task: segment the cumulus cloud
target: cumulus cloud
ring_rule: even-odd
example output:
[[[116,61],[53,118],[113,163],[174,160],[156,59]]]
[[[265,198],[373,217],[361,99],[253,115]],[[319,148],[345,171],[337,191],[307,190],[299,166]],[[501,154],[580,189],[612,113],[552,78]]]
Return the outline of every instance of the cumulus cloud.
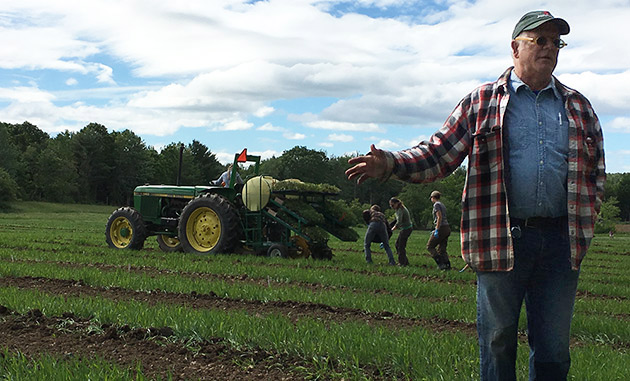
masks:
[[[614,131],[626,133],[630,133],[630,117],[619,117],[614,119],[610,122],[608,126]]]
[[[312,128],[319,129],[329,130],[348,131],[357,131],[368,132],[383,131],[383,128],[375,123],[359,123],[343,122],[327,120],[317,120],[319,121],[306,122],[305,125]]]
[[[28,120],[48,132],[80,128],[93,120],[113,129],[129,128],[144,137],[173,136],[192,127],[212,131],[213,145],[241,145],[245,141],[269,151],[288,149],[284,145],[313,136],[313,144],[347,151],[349,144],[369,136],[393,149],[405,148],[419,133],[414,128],[438,128],[461,98],[479,84],[496,79],[511,63],[509,48],[511,31],[520,14],[540,6],[535,2],[516,3],[497,0],[430,2],[415,0],[272,0],[264,1],[226,0],[177,2],[163,1],[139,2],[26,0],[0,3],[0,73],[8,79],[0,87],[1,112],[4,123]],[[558,0],[549,11],[571,24],[571,32],[565,39],[570,45],[561,51],[556,74],[563,83],[580,91],[591,100],[607,131],[628,132],[630,88],[630,51],[621,42],[630,8],[616,0],[602,0],[594,10],[591,1]],[[43,78],[50,78],[59,74],[58,86]]]
[[[377,148],[389,150],[394,150],[402,148],[401,145],[393,141],[386,139],[382,139],[384,140],[381,140],[376,143],[375,144]]]
[[[342,134],[331,134],[327,137],[330,141],[343,142],[350,142],[354,140],[354,138],[352,135]]]
[[[242,120],[232,120],[221,124],[220,126],[213,128],[213,130],[218,131],[227,131],[244,130],[248,130],[252,128],[253,124],[249,122]]]
[[[257,128],[257,130],[261,131],[278,132],[286,131],[287,130],[281,127],[275,126],[273,124],[269,123],[265,123],[265,124]]]
[[[291,132],[286,132],[288,133],[284,133],[283,136],[285,139],[294,140],[302,140],[306,138],[306,135],[301,133]]]
[[[261,107],[252,114],[255,116],[261,118],[269,115],[273,113],[276,110],[272,107],[266,106],[262,106],[264,107]]]

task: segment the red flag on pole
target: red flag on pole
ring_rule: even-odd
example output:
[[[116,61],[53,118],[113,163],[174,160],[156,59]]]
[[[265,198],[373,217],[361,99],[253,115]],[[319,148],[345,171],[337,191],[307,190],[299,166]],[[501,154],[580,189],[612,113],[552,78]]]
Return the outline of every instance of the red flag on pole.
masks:
[[[247,160],[247,148],[245,148],[239,155],[237,159],[237,162],[246,162]]]

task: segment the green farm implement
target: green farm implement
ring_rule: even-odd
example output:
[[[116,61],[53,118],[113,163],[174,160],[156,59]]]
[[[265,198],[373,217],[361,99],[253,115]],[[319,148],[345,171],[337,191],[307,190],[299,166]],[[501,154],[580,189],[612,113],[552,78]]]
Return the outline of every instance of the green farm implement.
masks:
[[[329,198],[336,196],[338,192],[334,187],[319,189],[302,189],[299,181],[277,181],[259,173],[260,156],[248,155],[246,150],[234,156],[233,168],[238,168],[237,163],[252,163],[254,175],[248,177],[243,184],[237,184],[237,170],[232,170],[229,184],[221,186],[142,185],[134,189],[133,207],[122,207],[113,212],[108,220],[106,230],[106,241],[111,248],[140,250],[148,236],[156,236],[160,248],[165,251],[182,251],[202,254],[248,252],[276,257],[312,257],[318,259],[328,259],[332,257],[332,252],[327,243],[329,233],[345,241],[357,241],[358,235],[352,229],[344,225],[345,212],[334,207]]]

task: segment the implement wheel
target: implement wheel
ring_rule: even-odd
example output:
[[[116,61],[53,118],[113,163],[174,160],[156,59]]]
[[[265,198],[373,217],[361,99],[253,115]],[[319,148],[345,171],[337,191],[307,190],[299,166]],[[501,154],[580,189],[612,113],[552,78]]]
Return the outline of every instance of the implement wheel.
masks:
[[[227,253],[231,251],[238,242],[240,234],[239,221],[235,207],[222,196],[215,194],[204,194],[190,201],[183,210],[179,220],[178,229],[178,237],[181,242],[183,251],[202,254]]]
[[[288,256],[289,250],[286,245],[280,244],[274,244],[269,247],[267,254],[268,256],[274,258],[287,258]]]
[[[159,246],[162,251],[167,252],[173,252],[182,251],[182,247],[181,243],[177,237],[166,235],[157,235],[157,241]]]
[[[147,236],[147,232],[141,214],[131,207],[122,207],[113,212],[109,218],[106,227],[106,241],[111,248],[137,250],[142,249],[145,240]]]

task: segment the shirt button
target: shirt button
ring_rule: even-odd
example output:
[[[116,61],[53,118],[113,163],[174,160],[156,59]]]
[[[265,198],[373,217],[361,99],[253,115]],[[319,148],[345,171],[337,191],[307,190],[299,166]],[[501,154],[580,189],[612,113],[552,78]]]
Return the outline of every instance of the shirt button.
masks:
[[[544,162],[543,160],[540,160],[540,163],[541,165],[545,163]]]
[[[543,124],[541,120],[539,123],[539,125],[542,125]]]
[[[542,145],[543,144],[543,140],[540,140],[539,143],[540,144]]]

